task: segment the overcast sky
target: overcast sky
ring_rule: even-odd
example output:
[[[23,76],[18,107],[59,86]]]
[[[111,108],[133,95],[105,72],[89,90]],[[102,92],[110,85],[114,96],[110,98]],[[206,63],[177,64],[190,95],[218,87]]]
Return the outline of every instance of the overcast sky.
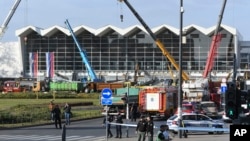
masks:
[[[116,0],[22,0],[10,22],[7,30],[1,42],[16,41],[18,40],[15,34],[16,30],[29,25],[46,28],[56,25],[65,27],[64,22],[67,18],[73,28],[80,25],[85,25],[96,29],[108,25],[113,25],[121,28],[125,28],[137,24],[141,25],[124,3],[121,3]],[[180,0],[128,0],[131,4],[141,16],[150,28],[165,24],[178,28],[180,27],[179,21],[180,17],[179,15]],[[206,28],[216,25],[218,21],[218,17],[222,7],[223,0],[183,0],[184,9],[185,11],[183,17],[183,26],[187,26],[193,24]],[[244,40],[250,40],[250,0],[227,0],[226,8],[224,14],[222,24],[237,28],[242,35]],[[0,0],[0,24],[2,24],[8,13],[13,5],[15,0]],[[119,16],[123,14],[123,21],[122,23]]]

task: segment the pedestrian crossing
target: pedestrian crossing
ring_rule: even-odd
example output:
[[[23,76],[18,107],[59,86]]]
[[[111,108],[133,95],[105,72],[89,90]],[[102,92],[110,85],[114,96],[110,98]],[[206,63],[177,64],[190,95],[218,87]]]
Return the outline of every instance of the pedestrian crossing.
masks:
[[[0,140],[3,141],[62,141],[62,136],[45,135],[0,135]],[[94,141],[92,140],[99,141],[104,141],[106,140],[105,136],[97,136],[99,137],[93,136],[67,136],[66,139],[66,141]]]

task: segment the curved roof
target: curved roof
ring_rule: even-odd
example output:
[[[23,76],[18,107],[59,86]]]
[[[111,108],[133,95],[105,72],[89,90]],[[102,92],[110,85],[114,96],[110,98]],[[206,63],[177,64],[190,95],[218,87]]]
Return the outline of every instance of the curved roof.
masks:
[[[109,25],[96,29],[83,25],[72,28],[76,35],[77,35],[84,31],[88,31],[96,36],[103,36],[112,31],[116,32],[121,35],[124,36],[128,36],[133,34],[136,32],[142,31],[148,34],[146,30],[140,25],[136,25],[128,27],[129,28],[122,29],[115,26]],[[46,29],[39,28],[34,26],[29,26],[16,30],[16,35],[19,36],[25,36],[31,32],[33,31],[36,32],[42,36],[48,36],[48,37],[54,34],[55,32],[60,31],[64,33],[69,36],[70,36],[69,30],[65,28],[60,26],[55,25]],[[213,33],[216,27],[217,26],[211,26],[213,27],[206,28],[193,24],[183,27],[183,31],[187,31],[195,29],[206,35],[209,35]],[[177,35],[179,35],[179,29],[176,28],[165,24],[158,26],[151,29],[153,33],[157,34],[161,32],[163,30],[167,29]],[[234,35],[240,35],[237,30],[238,29],[225,25],[221,25],[221,29],[222,28],[230,33]]]

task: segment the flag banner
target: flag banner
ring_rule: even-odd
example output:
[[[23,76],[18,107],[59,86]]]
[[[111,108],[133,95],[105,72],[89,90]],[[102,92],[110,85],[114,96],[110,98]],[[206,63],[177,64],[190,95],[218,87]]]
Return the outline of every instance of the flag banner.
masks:
[[[33,77],[37,77],[38,75],[38,53],[36,52],[30,52],[29,55],[30,71],[30,76]]]
[[[47,77],[53,78],[54,76],[54,52],[47,52],[46,55],[46,73]]]

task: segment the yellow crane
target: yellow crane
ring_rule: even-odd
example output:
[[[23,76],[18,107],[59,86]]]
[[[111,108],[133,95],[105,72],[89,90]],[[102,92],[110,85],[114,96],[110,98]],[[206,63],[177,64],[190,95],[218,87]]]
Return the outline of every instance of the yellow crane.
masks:
[[[161,51],[164,56],[168,59],[178,72],[180,69],[180,68],[178,64],[176,62],[174,58],[170,54],[167,50],[162,42],[158,39],[157,39],[155,35],[152,31],[140,16],[135,10],[132,6],[128,1],[129,0],[119,0],[120,2],[124,2],[132,12],[135,16],[140,22],[143,26],[153,39],[158,47]],[[183,80],[189,80],[189,76],[183,71],[182,72],[182,76]]]

